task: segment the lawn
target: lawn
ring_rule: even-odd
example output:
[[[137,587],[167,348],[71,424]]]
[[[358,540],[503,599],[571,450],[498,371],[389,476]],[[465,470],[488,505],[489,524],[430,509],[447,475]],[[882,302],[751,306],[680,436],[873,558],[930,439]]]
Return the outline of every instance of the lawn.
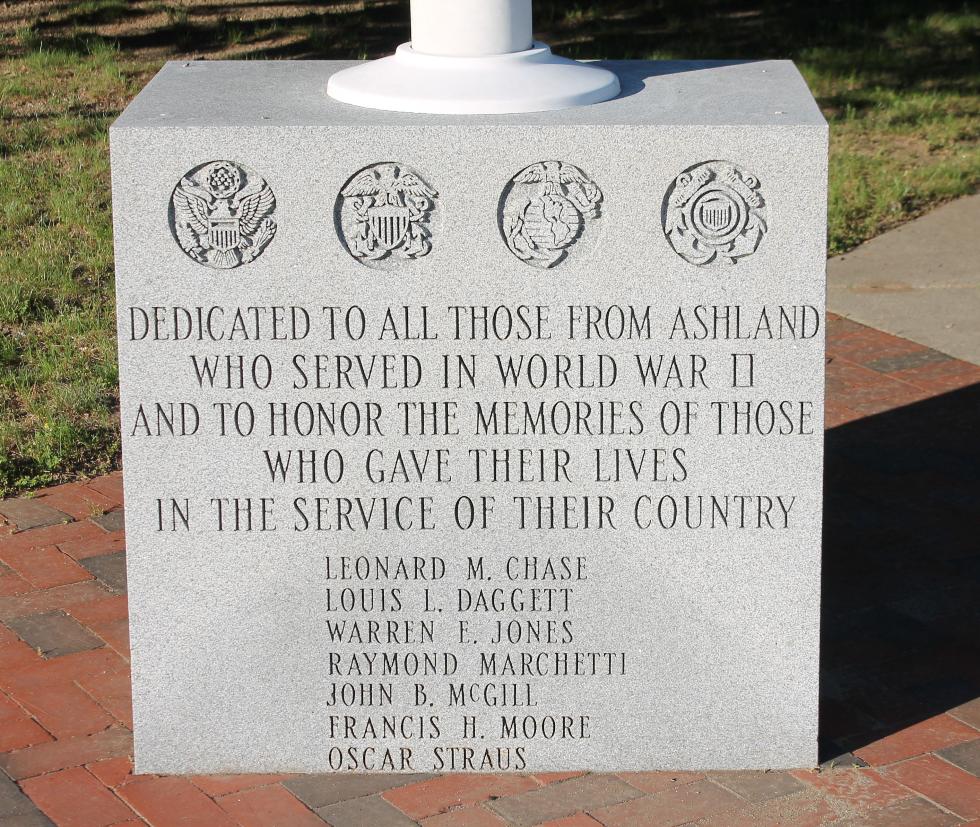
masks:
[[[166,59],[177,57],[268,58],[375,58],[407,38],[407,2],[303,2],[114,0],[36,1],[0,5],[0,348],[0,495],[108,471],[119,462],[107,130],[114,117]],[[807,3],[790,0],[610,0],[606,2],[536,0],[536,32],[561,53],[577,57],[634,58],[722,58],[785,57],[797,61],[831,124],[829,251],[837,254],[942,202],[976,190],[980,181],[980,4],[918,0],[827,0]]]

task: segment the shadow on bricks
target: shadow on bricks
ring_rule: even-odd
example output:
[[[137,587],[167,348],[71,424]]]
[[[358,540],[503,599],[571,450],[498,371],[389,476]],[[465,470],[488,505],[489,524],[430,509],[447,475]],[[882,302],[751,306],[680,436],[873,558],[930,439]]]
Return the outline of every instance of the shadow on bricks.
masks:
[[[980,521],[980,438],[980,383],[837,427],[827,431],[820,710],[821,761],[856,750],[887,736],[980,696]]]

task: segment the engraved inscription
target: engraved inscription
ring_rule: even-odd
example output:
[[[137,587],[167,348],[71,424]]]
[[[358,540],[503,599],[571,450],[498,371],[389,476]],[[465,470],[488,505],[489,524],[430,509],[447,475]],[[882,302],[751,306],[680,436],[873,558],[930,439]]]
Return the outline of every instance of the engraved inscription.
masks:
[[[583,237],[590,222],[599,217],[602,191],[579,167],[559,161],[546,161],[531,165],[520,172],[509,182],[501,197],[500,216],[500,229],[507,246],[516,257],[533,266],[546,269],[554,266],[566,259],[572,249]]]
[[[759,181],[754,175],[730,162],[714,160],[691,167],[678,176],[668,190],[664,200],[663,221],[664,231],[673,249],[685,260],[696,265],[718,265],[733,264],[757,250],[767,230],[765,201],[761,193]]]
[[[277,226],[273,216],[276,206],[275,196],[263,178],[245,165],[225,160],[218,160],[198,166],[184,176],[173,191],[170,208],[170,226],[177,243],[188,256],[201,264],[219,269],[229,269],[254,260],[274,238]]]
[[[414,260],[426,256],[432,249],[431,219],[437,204],[437,192],[415,171],[404,165],[389,162],[375,164],[358,172],[346,183],[337,199],[336,220],[339,232],[350,254],[365,265],[382,267],[393,262]]]

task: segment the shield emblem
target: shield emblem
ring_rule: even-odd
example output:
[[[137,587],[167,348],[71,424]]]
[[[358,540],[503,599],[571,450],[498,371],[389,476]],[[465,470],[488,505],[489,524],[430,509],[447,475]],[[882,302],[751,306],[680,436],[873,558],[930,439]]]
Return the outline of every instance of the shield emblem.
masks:
[[[704,201],[699,206],[700,224],[707,229],[717,233],[725,231],[733,221],[733,203],[727,199],[713,199]]]
[[[241,239],[239,222],[237,218],[229,216],[209,219],[208,239],[212,248],[222,252],[228,252],[236,248],[239,244]]]
[[[410,224],[408,208],[392,205],[371,208],[368,213],[372,234],[379,244],[386,250],[390,251],[396,248],[402,242]]]

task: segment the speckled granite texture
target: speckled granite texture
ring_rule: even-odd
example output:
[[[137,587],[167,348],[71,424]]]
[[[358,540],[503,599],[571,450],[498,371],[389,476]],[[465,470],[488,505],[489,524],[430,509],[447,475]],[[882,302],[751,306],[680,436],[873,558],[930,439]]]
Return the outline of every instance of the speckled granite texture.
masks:
[[[111,133],[136,762],[139,773],[697,769],[804,767],[816,762],[822,475],[827,128],[799,74],[790,63],[608,63],[623,80],[623,97],[594,107],[522,116],[441,117],[374,112],[334,103],[323,93],[330,74],[348,63],[169,63],[120,117]],[[381,434],[286,436],[269,431],[275,405],[381,404]],[[549,339],[455,341],[450,306],[547,307]],[[409,530],[312,531],[313,498],[361,499],[411,497]],[[579,433],[505,434],[476,434],[476,403],[561,406],[593,412]],[[569,481],[475,482],[470,451],[492,448],[569,452]],[[307,387],[318,353],[330,374],[336,358],[392,354],[395,382],[409,354],[423,367],[416,387]],[[517,497],[575,497],[577,524],[596,519],[603,495],[615,500],[614,521],[603,528],[520,529]],[[333,579],[344,556],[441,559],[446,576],[383,581]],[[286,308],[261,312],[259,336],[174,338],[174,308],[225,308],[213,328],[230,334],[235,308]],[[267,388],[202,388],[194,361],[228,357],[267,357],[273,373]],[[495,359],[536,355],[552,368],[568,355],[567,381],[534,390],[503,387]],[[739,435],[717,434],[718,409],[727,432],[733,402],[786,405],[789,433]],[[399,433],[405,401],[455,402],[459,435]],[[589,306],[645,311],[650,335],[615,339],[588,334],[580,322]],[[423,481],[370,483],[363,472],[370,451],[379,449],[390,472],[396,450],[432,451]],[[331,643],[329,624],[416,623],[408,642]],[[572,581],[510,579],[507,560],[584,558],[583,575]],[[343,481],[300,482],[295,475],[300,450],[344,453]],[[496,498],[488,529],[456,529],[453,507],[460,496]],[[366,315],[364,338],[330,340],[325,308],[356,306]],[[476,358],[477,387],[439,387],[442,354]],[[614,449],[648,457],[636,480],[607,481]],[[333,693],[344,683],[379,692],[377,706],[332,706]],[[156,435],[173,404],[196,405],[200,425],[185,405],[187,435]],[[374,589],[375,611],[339,611],[344,589]],[[754,355],[753,386],[732,388],[733,353]],[[233,530],[231,497],[253,497],[252,531]],[[271,481],[267,453],[292,450],[289,481]],[[636,361],[666,357],[657,387],[642,382]],[[256,412],[252,435],[238,436],[233,413],[246,401]],[[521,641],[495,644],[497,621],[519,621]],[[507,685],[534,706],[487,706]],[[293,340],[292,306],[309,312],[309,335]],[[728,317],[714,338],[699,335],[712,307]],[[412,657],[429,653],[440,675],[412,674]],[[500,666],[507,653],[537,672],[529,678]],[[466,559],[481,557],[486,580],[467,578]],[[555,653],[568,653],[574,675],[554,674]],[[437,449],[449,449],[448,476],[436,480]],[[399,675],[369,674],[387,652]],[[692,412],[689,433],[672,421],[673,408]],[[480,674],[481,657],[497,653],[497,675]],[[265,531],[259,531],[260,496],[270,499]],[[778,335],[781,307],[798,329]],[[430,495],[432,530],[416,504]],[[434,638],[418,637],[418,625],[433,618]],[[672,355],[678,359],[678,377],[663,386]],[[406,733],[384,738],[385,717]],[[224,530],[217,530],[215,500],[223,500]],[[460,706],[449,687],[476,693]],[[419,337],[424,304],[430,338]],[[729,509],[727,528],[712,506]]]

